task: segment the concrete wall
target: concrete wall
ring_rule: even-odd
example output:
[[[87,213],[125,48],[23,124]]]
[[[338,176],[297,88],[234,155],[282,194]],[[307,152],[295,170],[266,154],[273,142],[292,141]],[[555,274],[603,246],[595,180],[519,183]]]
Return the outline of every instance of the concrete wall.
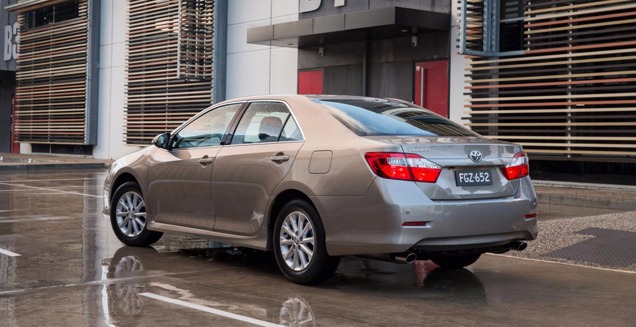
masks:
[[[280,0],[230,0],[228,4],[228,37],[226,95],[228,99],[241,96],[278,93],[296,93],[297,87],[297,49],[247,44],[246,39],[246,32],[248,28],[298,20],[298,1]]]
[[[140,148],[138,147],[125,145],[123,139],[124,132],[125,74],[126,34],[127,24],[126,20],[128,1],[124,0],[112,0],[108,1],[101,1],[100,50],[99,96],[98,133],[97,145],[93,149],[94,158],[107,159],[117,158]]]

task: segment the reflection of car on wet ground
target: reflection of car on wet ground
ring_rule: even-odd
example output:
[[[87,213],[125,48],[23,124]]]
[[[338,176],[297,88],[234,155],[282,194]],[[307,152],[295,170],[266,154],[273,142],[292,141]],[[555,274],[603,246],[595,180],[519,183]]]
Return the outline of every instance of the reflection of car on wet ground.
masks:
[[[151,146],[117,160],[112,166],[105,183],[104,212],[109,215],[116,235],[124,244],[141,246],[155,243],[164,232],[188,233],[235,245],[273,251],[282,273],[294,282],[306,284],[323,281],[333,275],[343,255],[357,255],[392,261],[412,262],[416,259],[430,259],[441,267],[460,268],[473,264],[485,251],[498,253],[526,247],[524,241],[536,238],[536,196],[528,175],[528,158],[518,145],[486,139],[430,111],[402,101],[360,97],[291,95],[255,97],[225,101],[205,110],[172,132],[158,135]]]
[[[219,259],[226,264],[238,261],[249,261],[249,265],[262,264],[263,257],[250,256],[250,250],[214,249],[186,249],[182,251],[186,256],[175,254],[163,255],[161,260],[156,259],[161,255],[151,247],[129,247],[125,246],[118,249],[112,258],[105,260],[103,264],[107,267],[107,276],[111,282],[106,284],[105,291],[107,298],[104,309],[111,323],[115,325],[130,326],[143,325],[144,309],[152,300],[143,296],[144,292],[152,292],[178,300],[182,300],[237,314],[241,314],[265,321],[271,321],[283,326],[316,326],[315,316],[309,304],[302,296],[295,294],[276,296],[279,300],[271,303],[265,303],[254,301],[252,297],[242,297],[242,301],[231,300],[218,294],[213,298],[209,298],[210,294],[197,296],[197,290],[187,289],[168,283],[151,280],[146,276],[165,271],[165,267],[186,267],[194,263],[189,259],[194,255],[209,259],[214,258]]]

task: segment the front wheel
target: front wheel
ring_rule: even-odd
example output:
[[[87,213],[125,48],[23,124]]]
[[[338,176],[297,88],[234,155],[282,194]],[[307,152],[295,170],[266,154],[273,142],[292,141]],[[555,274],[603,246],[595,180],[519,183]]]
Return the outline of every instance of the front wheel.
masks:
[[[333,276],[339,264],[340,258],[329,256],[326,250],[325,233],[317,211],[307,202],[300,200],[295,200],[286,204],[279,213],[275,224],[273,236],[274,250],[277,263],[283,274],[292,281],[299,284],[313,284],[325,281]]]
[[[147,215],[145,202],[138,183],[128,182],[123,184],[117,189],[112,198],[110,215],[112,228],[118,239],[123,243],[130,246],[148,246],[158,241],[164,233],[147,230]]]
[[[439,257],[431,259],[431,261],[442,268],[454,269],[458,269],[466,267],[476,262],[480,258],[481,254],[477,253],[478,254],[466,254],[462,255],[450,256]]]

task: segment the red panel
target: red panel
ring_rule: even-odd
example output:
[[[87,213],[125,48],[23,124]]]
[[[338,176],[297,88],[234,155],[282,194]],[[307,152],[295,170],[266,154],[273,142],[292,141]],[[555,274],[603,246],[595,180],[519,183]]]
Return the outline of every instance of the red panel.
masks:
[[[307,70],[298,72],[298,94],[323,94],[323,69],[318,69],[316,70]]]
[[[414,75],[415,84],[414,91],[414,102],[419,105],[431,110],[443,116],[448,117],[449,77],[447,60],[429,61],[416,63]],[[422,97],[424,98],[422,102]]]

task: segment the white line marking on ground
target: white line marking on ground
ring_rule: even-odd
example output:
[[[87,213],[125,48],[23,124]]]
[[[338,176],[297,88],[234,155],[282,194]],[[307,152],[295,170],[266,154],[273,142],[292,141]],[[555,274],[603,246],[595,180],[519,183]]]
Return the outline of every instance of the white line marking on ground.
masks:
[[[4,217],[0,218],[0,223],[14,223],[21,222],[40,221],[47,221],[58,220],[71,219],[71,217],[63,217],[54,216],[50,217]]]
[[[538,262],[545,263],[550,263],[563,265],[568,266],[587,268],[605,271],[616,272],[627,273],[632,274],[636,274],[636,271],[625,270],[609,268],[600,267],[578,264],[570,263],[540,259],[527,258],[507,255],[503,254],[488,253],[488,255],[519,259],[522,260]]]
[[[282,325],[272,323],[248,317],[224,311],[193,303],[189,302],[162,296],[152,293],[145,292],[138,295],[161,301],[185,307],[205,312],[240,321],[249,323],[260,326],[271,327],[281,327]]]
[[[47,188],[35,187],[23,185],[7,183],[0,182],[0,185],[12,186],[16,187],[20,187],[24,188],[33,189],[58,193],[87,196],[89,197],[102,198],[102,196],[99,196],[95,195],[76,192],[72,192],[55,189]]]
[[[38,182],[40,183],[45,182],[49,182],[70,181],[76,181],[80,182],[94,180],[99,180],[103,178],[89,178],[85,177],[83,178],[71,178],[49,179],[21,179],[18,181],[22,183],[27,182]],[[0,180],[1,183],[11,183],[17,181],[15,180]]]
[[[21,256],[20,254],[15,253],[11,251],[10,251],[0,248],[0,254],[4,254],[5,255],[14,257]]]

